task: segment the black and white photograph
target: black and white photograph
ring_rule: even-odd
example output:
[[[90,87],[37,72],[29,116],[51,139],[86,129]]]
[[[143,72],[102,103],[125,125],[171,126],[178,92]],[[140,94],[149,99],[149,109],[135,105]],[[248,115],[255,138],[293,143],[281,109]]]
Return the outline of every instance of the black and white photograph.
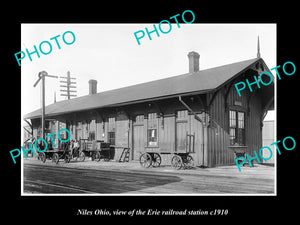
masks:
[[[4,221],[36,224],[48,221],[57,224],[95,224],[187,224],[246,223],[273,223],[280,219],[295,221],[298,213],[297,190],[298,155],[296,142],[297,128],[297,48],[296,3],[284,2],[280,3],[242,2],[235,4],[228,2],[196,2],[190,5],[146,2],[130,3],[113,2],[113,8],[106,2],[87,2],[46,2],[17,4],[4,8],[7,13],[3,13],[2,48],[4,72],[2,76],[2,156],[3,217]]]
[[[148,24],[22,24],[22,50],[25,56],[22,60],[22,96],[23,144],[26,154],[22,157],[23,169],[22,194],[27,195],[53,194],[92,195],[252,195],[276,195],[276,169],[274,149],[276,120],[275,102],[276,98],[274,84],[277,78],[270,69],[276,66],[276,24],[184,24],[165,23],[164,28]],[[147,33],[152,40],[145,36],[138,45],[134,32]],[[172,30],[167,34],[160,33],[167,30]],[[260,151],[263,146],[271,146]]]

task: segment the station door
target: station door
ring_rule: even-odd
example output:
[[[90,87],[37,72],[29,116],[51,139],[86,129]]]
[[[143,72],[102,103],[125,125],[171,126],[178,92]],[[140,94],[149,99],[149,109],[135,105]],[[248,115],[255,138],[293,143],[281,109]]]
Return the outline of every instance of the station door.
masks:
[[[133,159],[135,160],[139,160],[140,154],[140,152],[144,151],[144,126],[142,125],[134,125],[133,128]]]

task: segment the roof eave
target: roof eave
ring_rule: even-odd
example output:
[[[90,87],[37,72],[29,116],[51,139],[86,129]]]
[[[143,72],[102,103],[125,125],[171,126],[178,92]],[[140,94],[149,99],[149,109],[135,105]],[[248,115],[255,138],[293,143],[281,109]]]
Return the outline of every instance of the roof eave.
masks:
[[[235,75],[223,83],[218,86],[214,89],[215,91],[218,90],[223,87],[227,84],[234,80],[243,73],[251,67],[260,60],[263,62],[266,67],[268,71],[270,71],[264,62],[262,58],[257,58],[257,60],[252,63],[239,72]]]
[[[138,104],[144,102],[156,101],[166,99],[172,98],[176,98],[180,96],[187,96],[201,94],[205,94],[215,90],[216,89],[207,89],[203,90],[191,92],[183,93],[177,93],[173,95],[163,96],[151,98],[137,100],[119,103],[105,105],[103,106],[98,106],[94,107],[86,108],[82,110],[72,110],[63,112],[53,113],[48,114],[46,113],[45,117],[53,117],[76,112],[81,112],[89,110],[102,109],[107,108],[118,107],[127,105]],[[36,119],[41,118],[41,115],[29,117],[31,116],[25,116],[22,118],[27,119]]]

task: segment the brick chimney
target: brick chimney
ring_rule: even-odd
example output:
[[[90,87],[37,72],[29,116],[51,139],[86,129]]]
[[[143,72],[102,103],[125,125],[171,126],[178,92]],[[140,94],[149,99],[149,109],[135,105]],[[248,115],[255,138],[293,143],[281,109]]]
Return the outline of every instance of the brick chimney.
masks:
[[[200,71],[199,70],[199,61],[200,55],[196,52],[193,51],[188,53],[189,63],[189,73],[196,72]]]
[[[96,94],[97,92],[97,80],[94,80],[92,79],[88,81],[89,83],[89,95]]]

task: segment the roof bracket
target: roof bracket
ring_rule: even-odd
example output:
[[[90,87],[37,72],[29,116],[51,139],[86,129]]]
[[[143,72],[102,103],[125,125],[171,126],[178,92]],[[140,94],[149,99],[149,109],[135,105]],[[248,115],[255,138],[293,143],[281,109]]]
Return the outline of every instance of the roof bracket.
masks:
[[[189,107],[182,99],[180,95],[179,98],[179,100],[187,110],[193,114],[195,119],[202,123],[204,126],[204,121],[200,120],[202,119]]]
[[[150,102],[154,105],[155,105],[155,106],[159,111],[161,117],[162,115],[163,117],[164,113],[161,107],[157,102],[153,101]]]
[[[208,108],[209,110],[211,106],[219,90],[215,90],[213,93],[213,94],[208,104]]]
[[[234,84],[235,84],[238,79],[237,77],[236,79],[234,79],[227,85],[226,85],[224,97],[224,103],[225,111],[229,110],[228,109],[228,105],[229,105],[228,101],[228,97],[231,89],[233,85]]]

